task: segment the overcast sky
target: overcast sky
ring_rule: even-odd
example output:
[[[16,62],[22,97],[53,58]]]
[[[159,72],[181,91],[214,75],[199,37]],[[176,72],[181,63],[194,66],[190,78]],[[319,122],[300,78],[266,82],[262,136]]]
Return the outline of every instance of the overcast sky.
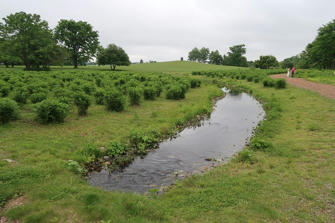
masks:
[[[315,38],[318,28],[335,18],[335,0],[118,0],[20,0],[0,0],[0,18],[19,11],[40,14],[43,19],[49,22],[49,27],[54,28],[60,19],[70,19],[87,21],[98,31],[101,44],[106,47],[111,42],[124,48],[133,62],[139,61],[141,58],[146,61],[150,60],[163,61],[178,60],[182,57],[187,58],[188,52],[194,47],[207,47],[211,50],[219,50],[222,54],[226,54],[230,46],[238,44],[246,44],[248,60],[255,60],[261,55],[274,55],[280,60],[300,53],[305,47],[310,42]]]

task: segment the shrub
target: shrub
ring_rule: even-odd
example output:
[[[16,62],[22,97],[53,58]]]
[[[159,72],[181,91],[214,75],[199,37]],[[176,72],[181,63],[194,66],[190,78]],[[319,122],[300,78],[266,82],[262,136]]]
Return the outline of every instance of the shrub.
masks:
[[[191,79],[190,85],[191,83],[191,88],[196,88],[201,86],[201,81],[198,79]]]
[[[136,149],[137,154],[141,154],[142,155],[147,153],[149,149],[153,149],[157,147],[159,142],[159,133],[155,131],[144,132],[137,130],[132,130],[129,138],[130,144],[131,146]]]
[[[119,112],[123,110],[124,110],[125,106],[125,99],[121,92],[115,89],[110,89],[112,90],[107,91],[105,95],[105,105],[107,109],[107,110],[111,111],[115,111]]]
[[[266,87],[273,87],[274,85],[275,84],[273,79],[267,78],[263,80],[263,86]]]
[[[249,82],[253,81],[253,76],[248,76],[247,79],[248,83]]]
[[[133,105],[139,105],[140,103],[141,96],[142,94],[142,90],[140,88],[136,87],[131,87],[129,90],[130,104]]]
[[[104,103],[104,101],[105,91],[101,89],[100,89],[96,91],[94,95],[95,97],[96,104],[101,105],[105,104]]]
[[[252,139],[252,140],[250,144],[250,148],[254,150],[257,150],[264,151],[269,148],[272,148],[272,143],[262,139],[256,138]]]
[[[104,155],[102,151],[94,145],[89,144],[87,145],[81,150],[81,154],[85,156],[86,157],[99,158],[103,156]]]
[[[8,95],[10,91],[10,85],[5,82],[0,80],[0,97],[4,97],[8,96]]]
[[[86,83],[82,85],[82,89],[86,94],[91,95],[93,95],[91,94],[95,91],[95,87],[96,86],[92,85],[92,83]]]
[[[144,98],[147,100],[154,100],[156,95],[155,89],[151,86],[146,87],[144,89],[144,93],[143,91],[144,95]]]
[[[42,101],[46,99],[47,97],[46,93],[42,92],[38,92],[40,93],[33,93],[30,97],[30,101],[34,104],[35,104]]]
[[[57,100],[53,99],[47,99],[40,102],[42,103],[37,104],[36,111],[38,119],[43,123],[59,123],[64,122],[64,120],[68,113],[68,105],[62,103]]]
[[[126,153],[127,147],[126,145],[121,143],[117,141],[112,141],[110,145],[107,147],[106,152],[108,156],[112,157],[116,157],[120,155],[124,155]]]
[[[90,99],[88,95],[83,92],[77,92],[74,96],[74,104],[77,106],[78,110],[78,115],[82,116],[87,114],[87,110],[90,105]]]
[[[22,104],[26,104],[26,102],[28,98],[29,94],[28,96],[28,91],[24,88],[18,88],[20,89],[16,89],[13,94],[13,99],[18,103]]]
[[[8,122],[12,120],[14,120],[18,118],[19,110],[19,108],[16,102],[8,98],[2,98],[4,99],[0,99],[0,120],[3,124]]]
[[[281,89],[286,88],[286,80],[284,79],[277,79],[275,83],[275,87],[278,89]]]
[[[177,85],[175,85],[171,86],[167,91],[166,96],[167,99],[176,99],[176,100],[180,99],[185,98],[185,91],[183,90],[181,86]]]

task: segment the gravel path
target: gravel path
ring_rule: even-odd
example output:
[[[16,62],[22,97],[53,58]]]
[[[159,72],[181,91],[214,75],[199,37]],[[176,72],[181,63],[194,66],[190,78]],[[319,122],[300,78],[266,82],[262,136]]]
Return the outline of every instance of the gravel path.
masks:
[[[278,78],[282,78],[286,79],[286,82],[294,86],[299,87],[310,90],[315,91],[324,96],[333,99],[335,99],[335,86],[308,81],[302,78],[288,78],[286,74],[280,74],[276,75],[271,75],[271,77],[276,79]]]

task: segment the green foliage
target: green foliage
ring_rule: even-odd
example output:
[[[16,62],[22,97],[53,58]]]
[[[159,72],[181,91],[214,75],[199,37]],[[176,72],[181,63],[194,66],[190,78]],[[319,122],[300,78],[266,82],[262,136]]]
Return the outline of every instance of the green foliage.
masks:
[[[214,51],[212,51],[209,55],[209,63],[211,64],[222,65],[223,63],[223,56],[221,55],[220,54],[218,50]]]
[[[93,159],[102,157],[104,154],[97,146],[90,144],[86,144],[88,145],[84,145],[86,146],[80,151],[83,156],[90,159],[91,158]]]
[[[152,131],[145,132],[138,130],[132,130],[129,137],[130,146],[136,149],[136,153],[142,155],[146,154],[149,150],[156,148],[158,146],[160,134],[156,131],[152,130]]]
[[[125,108],[125,98],[119,90],[115,89],[110,89],[106,91],[105,98],[105,105],[107,110],[110,111],[115,111],[119,112],[124,110]]]
[[[5,97],[9,95],[10,89],[10,85],[4,81],[0,80],[0,97]]]
[[[266,151],[267,149],[271,149],[273,147],[272,143],[263,139],[262,139],[255,137],[255,139],[254,137],[250,143],[250,146],[249,146],[252,150],[261,151]]]
[[[11,14],[2,20],[4,20],[5,24],[0,31],[0,36],[4,37],[4,41],[1,48],[4,48],[7,56],[11,57],[18,58],[24,63],[27,70],[34,69],[39,69],[42,65],[45,69],[50,65],[55,56],[56,50],[59,46],[56,45],[56,41],[53,39],[52,32],[49,28],[47,22],[40,19],[40,16],[36,14],[28,14],[24,12],[17,12],[19,13]]]
[[[106,154],[110,157],[116,157],[122,155],[124,155],[126,153],[127,149],[127,145],[121,143],[117,141],[112,141],[108,147],[106,149]]]
[[[61,19],[55,29],[55,36],[57,40],[65,46],[70,54],[71,61],[76,69],[79,63],[85,63],[93,56],[94,56],[98,48],[99,44],[98,36],[98,32],[93,30],[92,26],[86,22],[82,21],[67,20]]]
[[[105,49],[100,49],[98,55],[97,59],[99,65],[110,65],[112,70],[115,70],[116,66],[128,66],[130,65],[130,61],[128,56],[124,50],[120,47],[119,47],[114,44],[109,44],[107,48]]]
[[[167,88],[166,97],[168,99],[173,99],[177,100],[185,98],[185,91],[182,86],[178,85],[172,85],[174,86],[169,86],[168,90]]]
[[[275,82],[275,86],[277,89],[286,88],[286,80],[284,79],[277,79]]]
[[[18,118],[19,110],[19,108],[16,102],[10,99],[6,98],[0,98],[0,120],[2,124],[6,123],[12,120],[14,120]]]
[[[72,172],[76,174],[83,174],[84,172],[84,170],[77,161],[72,160],[68,160],[66,163],[66,167]]]
[[[245,149],[238,153],[238,154],[236,158],[238,162],[248,163],[252,164],[256,162],[256,159],[253,153],[251,153],[253,152],[247,149]]]
[[[60,123],[64,122],[64,120],[68,113],[68,105],[62,103],[57,100],[53,99],[46,99],[39,103],[36,107],[37,118],[44,124],[49,123]]]
[[[248,65],[246,57],[242,56],[245,54],[246,54],[246,48],[244,44],[240,44],[242,45],[236,45],[229,48],[231,50],[229,51],[227,56],[225,55],[223,60],[223,64],[226,65],[243,67],[247,67]]]
[[[74,96],[74,104],[77,106],[78,110],[78,115],[82,116],[87,114],[87,110],[90,105],[90,99],[88,95],[83,92],[77,92]]]
[[[263,86],[266,87],[274,87],[275,85],[275,80],[274,80],[270,78],[267,78],[263,80]]]
[[[190,85],[191,83],[191,88],[197,88],[201,86],[201,80],[197,79],[191,79]]]
[[[96,104],[101,105],[105,104],[104,103],[105,91],[101,89],[98,89],[95,93],[94,95],[95,97]]]
[[[35,104],[42,101],[46,99],[47,97],[46,93],[42,92],[38,92],[40,93],[34,93],[30,95],[30,101],[34,104]]]
[[[133,87],[129,89],[130,104],[133,105],[139,105],[140,103],[140,101],[142,93],[142,89],[138,87]]]
[[[154,100],[156,96],[156,94],[155,90],[152,86],[148,86],[146,87],[145,87],[143,92],[144,96],[145,99],[148,100]]]
[[[188,60],[193,61],[199,61],[200,59],[200,52],[198,48],[196,47],[194,48],[189,52],[188,56]]]
[[[275,67],[278,67],[279,65],[278,61],[277,61],[276,57],[275,57],[271,55],[266,55],[268,56],[260,56],[260,59],[255,61],[255,66],[256,68],[267,69]]]
[[[26,104],[27,100],[29,96],[28,92],[26,88],[17,88],[13,93],[13,94],[12,98],[17,102],[20,104]]]

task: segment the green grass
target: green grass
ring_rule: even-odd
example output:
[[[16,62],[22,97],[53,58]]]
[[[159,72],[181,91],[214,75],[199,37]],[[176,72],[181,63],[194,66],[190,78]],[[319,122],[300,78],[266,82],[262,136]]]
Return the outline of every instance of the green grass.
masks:
[[[256,133],[256,137],[272,142],[271,148],[264,151],[250,150],[254,160],[253,164],[235,159],[202,175],[190,177],[178,183],[168,192],[159,196],[147,196],[128,193],[108,192],[88,186],[83,179],[65,169],[64,160],[73,159],[76,151],[92,139],[102,145],[112,139],[125,137],[130,129],[134,127],[146,128],[171,129],[175,120],[200,107],[208,106],[208,95],[217,93],[217,88],[207,85],[189,91],[185,100],[179,101],[167,101],[162,98],[155,101],[147,101],[136,108],[129,108],[123,113],[106,113],[98,106],[89,107],[89,116],[77,119],[74,115],[65,124],[43,126],[24,119],[12,123],[0,128],[0,157],[15,159],[17,163],[0,162],[0,198],[23,194],[27,200],[25,205],[3,213],[11,219],[19,219],[23,222],[96,222],[102,220],[113,222],[334,222],[335,218],[335,114],[334,101],[320,96],[313,92],[289,86],[285,89],[264,88],[261,83],[227,79],[232,83],[243,85],[252,90],[254,96],[265,103],[267,118],[258,129]]]
[[[299,77],[304,78],[307,80],[319,83],[334,85],[335,85],[335,70],[319,70],[307,69],[309,70],[303,69],[298,69],[296,73],[296,77]]]

